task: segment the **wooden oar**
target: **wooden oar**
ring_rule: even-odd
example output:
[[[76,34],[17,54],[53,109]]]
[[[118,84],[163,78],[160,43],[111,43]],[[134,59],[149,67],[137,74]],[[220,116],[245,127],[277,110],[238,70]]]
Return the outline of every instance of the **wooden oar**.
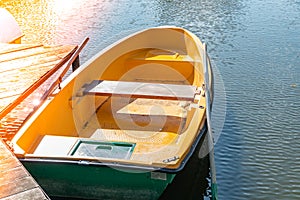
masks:
[[[0,112],[0,120],[4,117],[10,112],[26,98],[35,90],[47,80],[70,59],[72,55],[78,47],[76,47],[66,56],[50,70],[28,88],[16,99],[6,107]]]
[[[35,106],[31,113],[27,115],[25,120],[24,121],[24,122],[28,120],[37,109],[42,105],[43,101],[45,101],[53,92],[56,89],[57,85],[60,89],[60,84],[62,81],[62,79],[69,69],[72,64],[77,58],[82,49],[84,48],[87,43],[89,39],[90,38],[85,38],[84,40],[79,46],[76,50],[75,53],[74,52],[69,60],[69,61],[66,65],[66,66],[57,79],[53,82],[49,88],[43,95],[40,100],[40,101],[39,105]]]
[[[211,124],[211,98],[210,88],[209,71],[207,63],[207,52],[206,54],[207,48],[205,42],[203,45],[203,62],[205,73],[205,89],[206,109],[207,125],[208,129],[207,133],[208,139],[209,159],[210,164],[211,180],[211,188],[212,200],[217,200],[217,190],[216,173],[214,157],[214,149],[213,134]]]
[[[45,100],[54,90],[57,86],[60,88],[60,84],[62,81],[62,79],[69,69],[72,64],[76,59],[79,55],[79,54],[83,48],[84,48],[87,43],[89,39],[88,37],[84,39],[84,40],[79,46],[75,52],[70,59],[68,63],[64,69],[61,73],[59,77],[53,82],[49,88],[44,94],[41,99],[41,101]]]

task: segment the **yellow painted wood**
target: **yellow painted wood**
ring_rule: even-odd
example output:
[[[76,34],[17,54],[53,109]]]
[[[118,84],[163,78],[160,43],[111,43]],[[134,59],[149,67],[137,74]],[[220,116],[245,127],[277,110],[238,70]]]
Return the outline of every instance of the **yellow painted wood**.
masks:
[[[118,81],[112,81],[100,80],[98,81],[94,81],[89,85],[86,88],[84,92],[85,94],[105,96],[117,96],[133,98],[142,98],[155,99],[176,100],[183,100],[194,101],[195,96],[198,92],[197,87],[189,85],[165,84],[158,84],[138,82]]]

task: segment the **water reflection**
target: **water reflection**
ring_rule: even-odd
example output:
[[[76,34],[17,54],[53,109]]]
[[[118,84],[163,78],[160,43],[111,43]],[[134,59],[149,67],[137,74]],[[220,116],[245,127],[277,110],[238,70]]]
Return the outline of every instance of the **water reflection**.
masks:
[[[101,13],[101,10],[109,11],[109,8],[113,5],[104,2],[97,5],[97,1],[77,0],[66,0],[62,1],[56,0],[25,1],[20,0],[12,1],[1,1],[0,6],[6,7],[15,17],[20,24],[25,35],[24,42],[29,43],[42,43],[47,44],[70,43],[77,43],[86,36],[90,35],[89,33],[95,28],[101,28],[96,26],[95,22]],[[97,23],[101,23],[101,19],[100,21]]]

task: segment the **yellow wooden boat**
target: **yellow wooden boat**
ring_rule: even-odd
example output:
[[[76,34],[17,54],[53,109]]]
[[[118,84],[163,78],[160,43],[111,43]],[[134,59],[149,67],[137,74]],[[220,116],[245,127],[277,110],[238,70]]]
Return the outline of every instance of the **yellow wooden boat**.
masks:
[[[204,78],[204,63],[208,60],[203,44],[195,35],[184,29],[176,27],[156,27],[137,32],[117,42],[100,52],[70,75],[43,103],[40,107],[24,125],[12,140],[14,152],[50,196],[58,196],[84,198],[107,198],[146,199],[158,199],[165,189],[173,180],[177,173],[184,169],[206,129],[206,102]],[[209,70],[211,63],[207,61]]]

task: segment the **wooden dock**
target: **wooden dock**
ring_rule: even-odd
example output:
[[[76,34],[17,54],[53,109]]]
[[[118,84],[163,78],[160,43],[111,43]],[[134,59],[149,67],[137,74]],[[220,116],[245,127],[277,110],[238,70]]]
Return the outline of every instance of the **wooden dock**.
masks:
[[[28,116],[33,110],[43,94],[47,91],[53,80],[63,69],[63,64],[67,62],[78,46],[68,45],[48,46],[24,44],[0,44],[0,137],[10,140],[14,136]],[[44,76],[50,73],[52,69],[56,69],[55,73],[48,78],[38,87],[31,87]],[[23,96],[27,98],[19,98]]]
[[[24,199],[33,200],[37,200],[50,199],[42,189],[24,167],[11,151],[9,151],[6,145],[0,139],[0,200],[15,200],[19,199],[26,200]]]
[[[11,151],[7,145],[36,107],[36,103],[47,91],[54,80],[56,80],[63,68],[76,50],[77,46],[68,45],[62,46],[63,45],[49,47],[42,45],[18,44],[0,44],[0,199],[10,200],[21,199],[36,200],[45,199],[49,199],[42,189]],[[42,83],[37,85],[42,78]]]

